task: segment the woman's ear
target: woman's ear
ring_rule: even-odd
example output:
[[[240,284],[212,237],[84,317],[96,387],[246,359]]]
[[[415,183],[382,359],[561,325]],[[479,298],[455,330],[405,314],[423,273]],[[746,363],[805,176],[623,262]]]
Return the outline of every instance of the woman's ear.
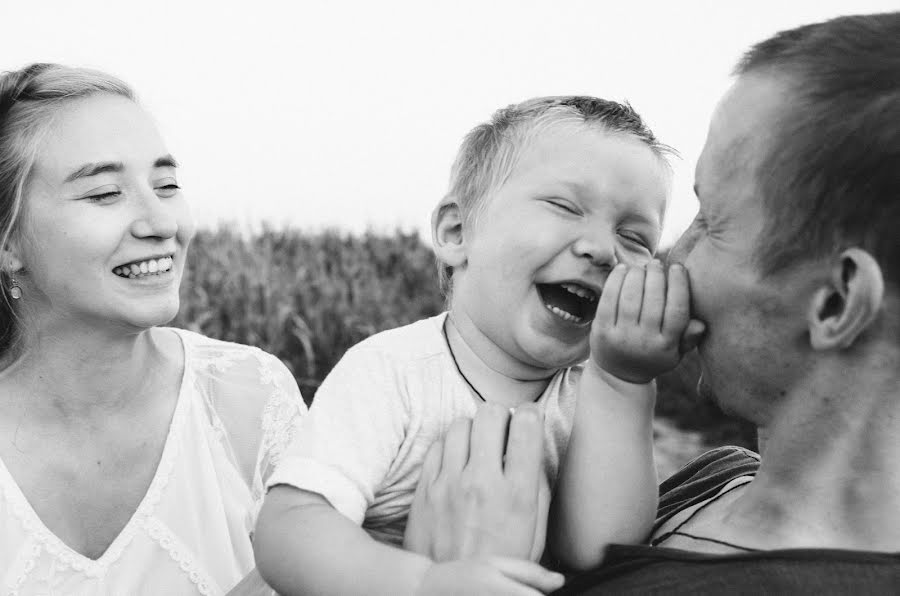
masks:
[[[868,252],[859,248],[851,248],[842,252],[833,263],[826,283],[816,290],[808,317],[811,345],[815,350],[848,349],[856,340],[877,318],[883,304],[884,284],[881,266]]]
[[[18,252],[13,244],[10,242],[6,248],[0,254],[0,269],[8,274],[19,272],[25,267],[18,255]]]
[[[438,205],[432,213],[432,231],[433,247],[438,260],[448,266],[456,268],[465,265],[467,261],[463,227],[463,221],[460,208],[454,197],[448,195]]]

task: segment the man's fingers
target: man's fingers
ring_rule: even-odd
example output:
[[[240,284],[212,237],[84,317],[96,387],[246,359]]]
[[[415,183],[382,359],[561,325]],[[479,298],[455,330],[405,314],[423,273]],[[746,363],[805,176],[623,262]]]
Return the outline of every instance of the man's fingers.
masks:
[[[451,425],[445,436],[443,443],[442,456],[442,472],[452,474],[459,474],[465,466],[468,460],[470,439],[471,420],[467,418],[461,418],[454,421]]]
[[[625,277],[619,299],[618,307],[617,324],[636,324],[639,320],[643,295],[645,273],[644,269],[637,267],[629,267]]]
[[[493,403],[484,403],[480,405],[472,424],[468,465],[469,469],[477,468],[481,471],[499,473],[502,469],[502,460],[504,449],[506,445],[506,432],[509,424],[510,414],[508,408]]]
[[[512,416],[506,450],[504,474],[522,494],[537,494],[540,478],[543,473],[543,415],[538,407],[533,404],[527,404],[517,408]]]
[[[603,288],[599,301],[595,317],[595,324],[600,325],[606,328],[613,327],[617,319],[617,311],[622,284],[624,280],[627,269],[626,265],[620,264],[613,268],[608,276]]]
[[[653,331],[661,331],[666,298],[666,282],[665,275],[661,262],[654,258],[647,266],[644,283],[643,300],[640,313],[640,325],[645,329]]]
[[[550,571],[534,562],[518,559],[499,557],[490,559],[490,564],[500,571],[507,577],[523,585],[537,590],[542,593],[547,593],[560,588],[564,582],[564,578],[562,574]]]
[[[670,266],[669,270],[664,318],[662,328],[663,334],[673,337],[679,337],[688,324],[690,313],[690,295],[689,280],[687,272],[683,265],[677,263]]]

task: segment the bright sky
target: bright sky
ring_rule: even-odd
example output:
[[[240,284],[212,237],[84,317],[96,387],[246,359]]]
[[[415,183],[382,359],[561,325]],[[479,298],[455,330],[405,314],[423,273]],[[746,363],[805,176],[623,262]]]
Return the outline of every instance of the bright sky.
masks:
[[[446,190],[449,169],[460,139],[474,125],[487,119],[496,108],[537,95],[588,94],[632,102],[662,140],[681,151],[664,239],[668,244],[685,228],[697,209],[692,193],[693,168],[702,147],[711,110],[729,83],[728,73],[745,48],[779,30],[841,14],[897,10],[896,0],[757,0],[753,2],[568,0],[564,3],[532,0],[383,1],[200,1],[0,0],[0,70],[14,69],[38,60],[101,68],[130,82],[159,123],[174,155],[182,165],[180,179],[201,224],[210,226],[224,220],[252,230],[263,221],[315,230],[327,225],[351,231],[419,229],[427,239],[430,210]]]

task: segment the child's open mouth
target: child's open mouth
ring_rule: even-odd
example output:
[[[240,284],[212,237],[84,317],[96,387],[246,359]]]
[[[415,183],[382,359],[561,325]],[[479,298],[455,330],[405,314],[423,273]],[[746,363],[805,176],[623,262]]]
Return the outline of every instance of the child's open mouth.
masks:
[[[575,283],[564,283],[560,284],[536,284],[540,296],[547,309],[565,321],[577,324],[588,322],[594,318],[596,311],[598,296],[595,291]]]

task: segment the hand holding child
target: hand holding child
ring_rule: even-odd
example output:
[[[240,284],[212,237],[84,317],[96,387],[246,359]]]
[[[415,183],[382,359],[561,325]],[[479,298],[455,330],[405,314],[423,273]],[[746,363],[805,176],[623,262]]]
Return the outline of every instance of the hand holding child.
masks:
[[[600,298],[591,334],[591,361],[601,369],[623,381],[640,384],[647,383],[676,366],[684,353],[695,347],[706,328],[701,321],[690,318],[690,292],[687,272],[681,264],[674,264],[668,267],[668,278],[661,262],[655,259],[644,268],[628,267],[623,264],[617,265],[609,275]]]

